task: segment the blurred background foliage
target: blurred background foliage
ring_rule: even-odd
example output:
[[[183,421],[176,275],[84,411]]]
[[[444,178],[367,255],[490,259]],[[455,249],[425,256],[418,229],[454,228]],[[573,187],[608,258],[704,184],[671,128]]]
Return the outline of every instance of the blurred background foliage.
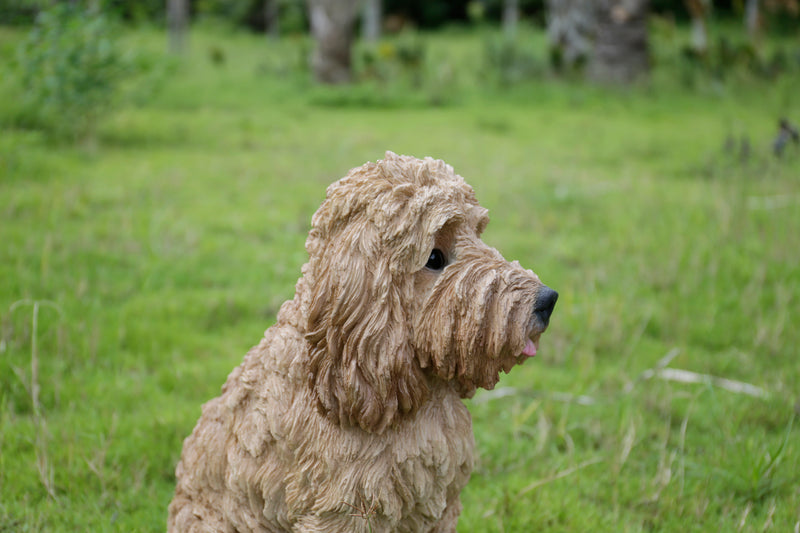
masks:
[[[56,136],[92,137],[98,119],[122,102],[134,99],[134,94],[126,94],[130,88],[127,84],[149,69],[143,59],[123,50],[114,35],[118,23],[99,11],[86,11],[72,4],[60,3],[41,12],[34,27],[19,47],[17,56],[22,93],[17,110],[18,125],[49,130]]]
[[[587,2],[583,0],[472,0],[468,1],[376,0],[379,27],[369,39],[365,12],[353,18],[338,35],[316,35],[309,26],[309,11],[316,4],[299,0],[179,0],[161,1],[97,0],[54,2],[39,0],[0,0],[0,23],[29,34],[12,54],[11,78],[0,83],[0,87],[17,105],[0,109],[0,122],[13,127],[45,130],[52,138],[91,139],[99,121],[118,108],[146,100],[176,68],[182,40],[171,40],[172,55],[143,47],[122,46],[118,41],[126,28],[168,29],[175,36],[168,7],[177,5],[184,13],[178,23],[184,33],[190,24],[288,38],[292,44],[279,65],[259,66],[257,71],[331,83],[354,82],[341,89],[309,89],[310,101],[326,105],[395,107],[399,105],[449,105],[476,90],[497,90],[528,81],[558,78],[574,81],[587,76],[591,81],[640,81],[643,71],[658,83],[675,84],[694,90],[735,81],[774,81],[784,74],[800,71],[800,45],[794,37],[800,28],[800,5],[797,0],[714,1],[708,0]],[[481,49],[456,48],[432,53],[428,44],[431,32],[483,34]],[[211,44],[205,52],[210,62],[222,68],[227,60],[223,45]],[[320,64],[342,62],[332,79],[318,72]],[[620,57],[636,52],[631,72],[619,69]],[[340,6],[359,6],[357,0],[338,0]],[[513,6],[513,25],[508,22],[508,6]],[[636,10],[641,9],[647,15],[633,21]],[[690,35],[680,28],[691,25]],[[747,13],[755,5],[755,18]]]
[[[396,25],[400,22],[424,29],[435,29],[454,24],[473,24],[479,22],[499,22],[502,18],[504,0],[382,0],[383,13]],[[193,17],[220,17],[237,26],[259,32],[265,31],[265,0],[190,0],[189,7]],[[86,3],[129,22],[164,24],[167,3],[162,0],[94,0]],[[800,6],[796,0],[764,0],[762,8],[763,24],[772,31],[791,32],[800,28]],[[39,12],[53,4],[52,0],[0,0],[0,23],[16,25],[32,24]],[[286,31],[302,31],[308,24],[304,0],[276,0],[282,16],[292,20]],[[650,0],[652,14],[683,22],[691,17],[685,0]],[[719,19],[740,20],[745,16],[746,0],[708,0],[708,8]],[[518,9],[522,18],[543,27],[547,16],[547,0],[518,0]]]

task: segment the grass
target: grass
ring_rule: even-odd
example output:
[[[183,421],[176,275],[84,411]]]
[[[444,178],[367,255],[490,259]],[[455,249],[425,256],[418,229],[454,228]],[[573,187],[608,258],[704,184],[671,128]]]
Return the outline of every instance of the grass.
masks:
[[[190,56],[177,62],[158,93],[138,107],[122,110],[101,125],[95,145],[66,145],[19,126],[8,62],[0,62],[0,301],[0,531],[163,531],[181,444],[209,400],[290,297],[306,255],[303,246],[311,215],[324,197],[325,187],[353,166],[382,157],[384,150],[443,158],[465,176],[493,217],[484,240],[535,271],[562,296],[536,359],[504,376],[496,389],[469,400],[480,458],[465,493],[459,531],[797,531],[800,525],[800,440],[795,419],[800,409],[800,232],[800,149],[793,147],[780,159],[772,157],[770,145],[780,115],[800,120],[796,73],[771,81],[736,79],[721,83],[702,78],[687,89],[672,77],[674,65],[658,66],[650,84],[627,90],[604,89],[547,77],[505,89],[482,87],[464,66],[480,63],[482,36],[458,32],[426,37],[429,70],[455,73],[416,89],[400,70],[397,78],[370,80],[351,91],[314,89],[296,66],[308,44],[296,38],[274,43],[216,28],[192,34]],[[698,384],[668,380],[659,366],[755,385],[764,397],[726,390],[710,378]],[[125,36],[130,45],[156,52],[165,44],[160,34],[142,28]],[[0,28],[0,54],[9,58],[22,33]],[[667,55],[674,42],[660,36],[658,54]],[[750,147],[746,158],[738,146],[744,136]],[[737,148],[722,148],[732,136]]]

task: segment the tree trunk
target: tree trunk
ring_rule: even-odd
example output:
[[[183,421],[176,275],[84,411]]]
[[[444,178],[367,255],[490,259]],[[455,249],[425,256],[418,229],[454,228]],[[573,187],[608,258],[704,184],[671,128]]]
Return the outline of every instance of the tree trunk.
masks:
[[[515,37],[519,16],[519,0],[504,0],[503,7],[503,15],[502,20],[504,33],[507,38],[511,38]]]
[[[585,62],[591,53],[595,30],[593,0],[547,0],[547,32],[553,63],[556,68],[573,68]]]
[[[755,41],[758,37],[760,26],[760,12],[758,0],[747,0],[745,8],[745,26],[751,41]]]
[[[311,57],[311,66],[315,79],[319,82],[329,84],[337,84],[350,82],[352,77],[351,66],[351,50],[354,37],[354,30],[359,4],[358,0],[308,0],[309,14],[312,36],[317,43]]]
[[[590,79],[606,83],[629,83],[646,74],[649,68],[649,57],[647,24],[648,0],[597,0],[593,3],[595,7],[596,37],[587,72]]]
[[[266,0],[264,7],[265,33],[270,39],[278,39],[280,34],[279,13],[279,0]]]
[[[700,55],[704,55],[707,51],[708,41],[705,21],[707,14],[707,7],[704,0],[685,0],[686,7],[690,14],[691,18],[691,47],[694,52]]]
[[[382,11],[381,0],[365,0],[362,12],[362,38],[368,42],[375,42],[381,37],[381,27]]]
[[[182,53],[185,47],[186,33],[189,17],[189,5],[188,0],[167,0],[167,16],[169,39],[169,50],[173,53]]]

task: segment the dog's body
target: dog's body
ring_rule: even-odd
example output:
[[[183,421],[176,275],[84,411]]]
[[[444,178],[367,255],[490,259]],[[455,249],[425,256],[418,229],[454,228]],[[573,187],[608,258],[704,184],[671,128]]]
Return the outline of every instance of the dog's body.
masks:
[[[454,531],[461,508],[459,496],[472,471],[474,444],[470,416],[460,398],[471,396],[477,387],[492,388],[503,371],[535,354],[539,335],[544,331],[557,296],[531,272],[505,260],[478,238],[489,219],[468,185],[441,161],[419,160],[387,153],[386,160],[358,168],[330,187],[327,198],[314,217],[306,246],[310,258],[297,285],[295,298],[282,306],[276,323],[227,380],[221,396],[207,403],[192,435],[186,439],[177,472],[178,483],[169,518],[169,531],[314,531]]]
[[[369,531],[430,531],[443,520],[443,531],[453,531],[460,508],[458,496],[472,469],[473,445],[470,417],[457,392],[441,386],[416,414],[379,434],[364,432],[360,427],[336,425],[319,413],[304,370],[309,362],[290,359],[287,354],[304,354],[305,340],[281,313],[278,324],[269,330],[261,344],[249,353],[243,365],[231,373],[222,395],[204,406],[203,423],[185,443],[185,450],[203,450],[203,455],[184,456],[177,473],[180,482],[172,508],[171,526],[181,529],[191,525],[215,531]],[[192,488],[199,486],[204,488],[203,502]],[[228,472],[231,464],[238,465],[239,473]]]

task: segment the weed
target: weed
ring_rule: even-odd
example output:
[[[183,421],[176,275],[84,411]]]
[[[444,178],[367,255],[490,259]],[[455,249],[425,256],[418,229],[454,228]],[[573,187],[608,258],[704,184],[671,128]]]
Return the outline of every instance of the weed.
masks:
[[[372,518],[377,511],[379,503],[374,497],[368,506],[367,501],[363,494],[359,494],[360,504],[357,506],[351,504],[347,502],[342,502],[354,511],[349,516],[362,519],[366,522],[369,533],[373,533]]]
[[[785,438],[772,450],[758,449],[752,449],[752,445],[748,446],[747,455],[749,460],[742,464],[730,469],[718,469],[716,473],[728,481],[739,496],[745,499],[748,503],[761,504],[787,487],[800,481],[796,472],[791,470],[783,471],[779,468],[784,458],[786,447],[791,435],[794,421],[793,415],[786,427]]]
[[[517,41],[504,37],[488,38],[485,43],[484,50],[484,67],[489,76],[494,79],[499,86],[506,87],[542,76],[545,72],[544,66],[531,50],[527,49]]]

